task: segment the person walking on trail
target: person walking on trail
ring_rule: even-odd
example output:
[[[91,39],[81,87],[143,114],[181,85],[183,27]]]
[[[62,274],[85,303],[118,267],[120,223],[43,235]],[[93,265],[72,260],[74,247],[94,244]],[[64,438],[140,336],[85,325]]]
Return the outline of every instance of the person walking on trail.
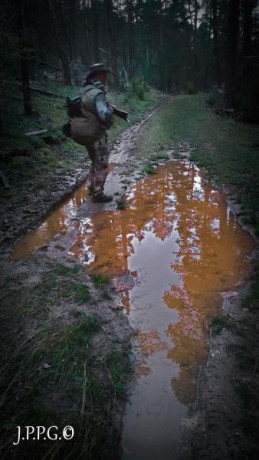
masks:
[[[108,173],[108,167],[109,155],[106,130],[112,126],[113,122],[113,115],[116,108],[107,102],[105,96],[106,93],[105,88],[107,81],[108,74],[112,71],[101,63],[90,66],[84,85],[80,92],[81,100],[81,108],[82,116],[77,116],[72,119],[71,124],[71,136],[74,141],[86,147],[91,161],[91,165],[87,183],[88,189],[93,202],[108,202],[113,200],[113,197],[104,194],[104,186]]]

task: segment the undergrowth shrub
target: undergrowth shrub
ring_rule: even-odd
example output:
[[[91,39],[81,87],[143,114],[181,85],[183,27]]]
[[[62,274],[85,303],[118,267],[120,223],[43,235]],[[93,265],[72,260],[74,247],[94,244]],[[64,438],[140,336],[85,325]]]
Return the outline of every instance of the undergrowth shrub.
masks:
[[[206,98],[206,102],[209,106],[214,108],[217,113],[221,113],[224,109],[226,106],[223,91],[220,89],[215,87],[207,94]]]
[[[133,94],[137,96],[139,99],[144,100],[145,98],[145,86],[143,77],[135,77],[131,82],[132,90]]]
[[[185,86],[185,93],[189,95],[192,95],[197,93],[197,90],[194,83],[190,81],[188,81]]]
[[[259,69],[253,65],[247,63],[240,75],[238,80],[237,91],[236,104],[238,112],[238,120],[248,122],[259,122]]]

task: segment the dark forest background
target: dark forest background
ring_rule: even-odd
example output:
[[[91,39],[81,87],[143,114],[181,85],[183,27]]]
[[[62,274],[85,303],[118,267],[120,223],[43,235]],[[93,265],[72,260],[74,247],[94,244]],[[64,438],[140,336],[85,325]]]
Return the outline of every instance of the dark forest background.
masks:
[[[259,121],[259,2],[255,0],[107,0],[9,0],[1,3],[0,37],[2,77],[7,78],[13,77],[22,79],[23,87],[25,113],[30,114],[31,108],[29,89],[29,79],[37,80],[52,72],[67,85],[81,84],[87,66],[95,62],[104,62],[112,67],[114,73],[113,86],[121,89],[131,81],[138,81],[155,87],[169,93],[208,91],[214,87],[211,97],[211,103],[223,104],[226,110],[238,110],[244,121]]]

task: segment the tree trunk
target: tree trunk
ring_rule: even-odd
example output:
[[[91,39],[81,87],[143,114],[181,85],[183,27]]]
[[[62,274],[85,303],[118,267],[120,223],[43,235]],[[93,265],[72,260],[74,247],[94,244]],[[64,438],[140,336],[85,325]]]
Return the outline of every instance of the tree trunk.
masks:
[[[133,78],[134,74],[134,62],[133,31],[133,15],[134,17],[133,9],[133,5],[132,0],[127,0],[126,3],[127,12],[128,32],[128,68],[129,78]]]
[[[84,50],[82,47],[81,54],[82,61],[88,68],[91,64],[92,60],[91,53],[91,49],[89,39],[89,28],[88,26],[84,26],[83,29],[84,37],[84,41],[85,45]]]
[[[200,79],[198,62],[198,58],[197,41],[198,18],[199,5],[197,0],[195,0],[194,3],[194,33],[193,37],[194,41],[193,45],[194,49],[194,72],[195,76],[194,77],[194,81],[196,88],[200,87]]]
[[[218,0],[212,0],[212,20],[213,40],[213,52],[215,57],[216,71],[216,76],[217,86],[220,87],[221,85],[221,69],[220,60],[219,49],[218,28]]]
[[[26,26],[26,22],[25,5],[24,0],[20,0],[20,52],[21,58],[20,62],[21,76],[22,87],[23,99],[24,111],[25,115],[32,115],[32,107],[30,87],[29,76],[29,70],[28,57],[26,51],[28,44],[28,29]]]
[[[62,2],[62,0],[56,0],[55,3],[55,7],[57,26],[60,33],[61,43],[65,43],[67,45],[66,48],[66,52],[63,46],[63,48],[65,53],[67,52],[67,53],[69,57],[68,61],[72,61],[75,56],[73,53],[72,42],[72,37],[73,33],[71,32],[73,27],[73,14],[69,13],[68,14],[68,22],[70,25],[69,30],[66,23],[66,12],[64,7],[67,2]],[[73,6],[73,11],[76,7],[76,1]]]
[[[252,31],[252,13],[254,8],[255,8],[257,1],[255,0],[243,0],[243,56],[247,56],[251,55]]]
[[[31,96],[30,87],[29,76],[28,61],[27,59],[22,57],[20,62],[21,66],[20,65],[21,71],[22,89],[24,101],[23,106],[24,104],[24,111],[25,115],[31,115],[32,113],[32,109]]]
[[[69,6],[68,10],[69,16],[69,28],[68,33],[70,40],[71,55],[72,59],[73,59],[77,58],[79,53],[78,54],[77,42],[76,38],[78,31],[80,28],[79,22],[79,18],[77,14],[79,6],[77,0],[69,0]]]
[[[114,78],[115,87],[118,88],[119,86],[118,68],[117,59],[116,41],[115,39],[113,21],[113,1],[111,0],[105,0],[106,7],[107,21],[108,34],[109,42],[109,48],[111,59],[111,64],[113,72]]]
[[[227,31],[226,37],[227,41],[226,46],[226,66],[225,89],[225,95],[226,101],[229,107],[233,106],[235,102],[236,80],[237,56],[238,37],[239,27],[240,0],[229,0]]]
[[[167,85],[167,70],[168,66],[167,62],[165,58],[165,50],[164,31],[163,14],[162,16],[163,4],[163,0],[160,0],[159,5],[160,14],[159,15],[159,22],[158,26],[159,36],[159,48],[158,46],[159,54],[159,60],[158,58],[159,66],[159,73],[160,87],[161,89],[165,89]]]
[[[91,38],[91,44],[93,51],[94,57],[93,55],[93,60],[92,64],[100,61],[100,51],[99,46],[100,42],[99,33],[99,24],[98,7],[98,3],[97,0],[93,1],[90,9],[91,14],[90,21],[92,25]]]
[[[55,41],[56,41],[58,53],[62,64],[64,77],[64,84],[67,85],[71,85],[71,74],[69,64],[66,53],[63,46],[62,34],[61,34],[57,18],[57,12],[56,12],[54,0],[48,0],[48,4],[52,19],[54,31]]]

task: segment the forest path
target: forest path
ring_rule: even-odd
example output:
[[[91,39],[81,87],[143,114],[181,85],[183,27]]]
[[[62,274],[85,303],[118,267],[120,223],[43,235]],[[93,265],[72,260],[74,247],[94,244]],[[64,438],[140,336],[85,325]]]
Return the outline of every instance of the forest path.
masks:
[[[37,228],[39,224],[51,211],[55,207],[60,208],[68,202],[71,196],[79,196],[81,192],[76,192],[78,185],[83,183],[86,177],[90,163],[86,153],[84,161],[75,162],[75,167],[68,173],[64,169],[59,169],[46,175],[44,179],[44,188],[39,187],[36,180],[36,185],[31,182],[29,185],[25,185],[18,195],[2,203],[2,209],[0,221],[0,229],[1,257],[5,256],[6,252],[11,252],[13,244],[18,238],[34,228]],[[166,103],[165,98],[162,98],[158,108],[147,114],[142,121],[131,126],[123,133],[115,143],[114,147],[111,152],[111,162],[116,161],[123,164],[130,160],[129,153],[140,129],[152,115],[156,111],[160,110]],[[129,173],[125,172],[126,177],[120,179],[127,181]],[[123,193],[123,183],[118,192]],[[67,143],[74,143],[70,139]],[[84,194],[84,201],[86,198],[86,191]],[[77,206],[80,205],[77,198]],[[113,204],[116,208],[116,200]]]
[[[189,452],[186,442],[186,432],[199,426],[199,417],[190,411],[196,401],[198,381],[201,367],[205,365],[208,355],[207,329],[209,317],[219,314],[224,298],[236,297],[235,287],[245,279],[250,269],[249,257],[255,245],[250,235],[244,232],[227,205],[221,192],[211,186],[199,169],[188,158],[193,147],[189,142],[180,142],[170,149],[162,149],[150,161],[150,152],[141,149],[141,143],[151,135],[155,121],[150,115],[144,122],[127,130],[116,145],[111,157],[111,172],[106,185],[106,191],[114,193],[120,198],[123,192],[123,209],[117,209],[116,201],[105,205],[97,205],[86,199],[86,186],[81,186],[67,203],[56,209],[40,227],[19,242],[13,258],[23,258],[41,245],[48,259],[63,261],[68,257],[81,262],[91,273],[103,276],[110,275],[120,298],[116,308],[125,312],[134,331],[133,352],[137,370],[125,416],[122,440],[122,458],[135,460],[145,458],[171,460],[173,454],[175,459],[188,458]],[[175,100],[170,98],[154,114],[159,117]],[[159,167],[156,173],[147,178],[143,177],[144,164],[148,168]]]
[[[154,114],[162,111],[172,99],[168,97],[167,99],[163,98],[158,107],[143,118],[141,122],[135,124],[126,129],[115,143],[110,153],[110,171],[105,186],[105,193],[114,194],[114,199],[111,203],[101,204],[95,204],[89,199],[86,185],[83,180],[86,176],[90,164],[84,164],[73,173],[71,177],[57,175],[57,180],[53,183],[46,178],[46,191],[50,197],[47,202],[38,195],[29,191],[9,203],[4,212],[5,219],[8,223],[8,241],[12,241],[18,232],[19,225],[22,221],[22,233],[29,232],[25,236],[19,239],[14,248],[14,252],[10,260],[19,260],[50,242],[53,237],[74,225],[74,219],[105,210],[116,210],[121,197],[131,183],[145,176],[143,169],[147,163],[148,153],[140,156],[136,155],[139,142],[148,128],[148,122]],[[49,210],[45,221],[48,225],[37,225],[36,221],[43,220],[41,216],[47,215],[45,210]],[[161,158],[158,163],[164,164],[165,160]],[[76,187],[77,182],[83,182],[80,187]],[[37,228],[30,231],[32,225]],[[50,211],[54,206],[54,212]],[[71,188],[75,190],[69,192]]]

